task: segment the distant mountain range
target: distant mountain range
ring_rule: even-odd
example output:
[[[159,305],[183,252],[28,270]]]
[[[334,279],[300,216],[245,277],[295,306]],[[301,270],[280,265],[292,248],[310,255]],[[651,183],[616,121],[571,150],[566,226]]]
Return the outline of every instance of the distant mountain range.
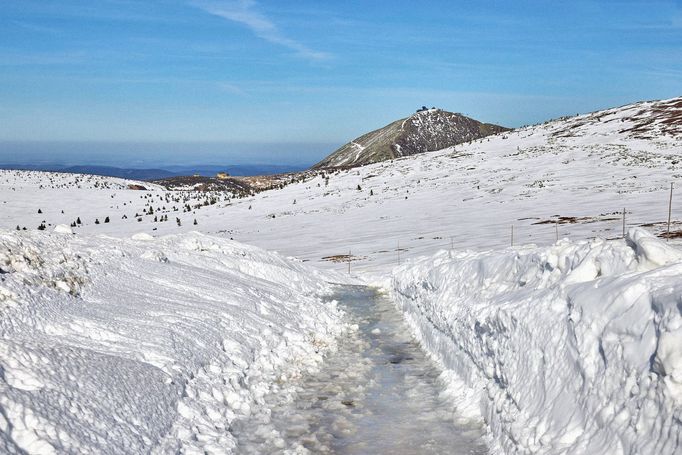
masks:
[[[414,154],[439,150],[452,146],[509,130],[510,129],[498,125],[483,123],[458,113],[454,113],[434,108],[428,109],[424,107],[409,117],[395,121],[384,127],[370,132],[346,144],[317,164],[312,168],[354,167]]]
[[[209,177],[214,176],[219,172],[226,172],[233,176],[243,176],[266,175],[295,172],[305,169],[305,166],[251,164],[253,165],[228,165],[222,166],[216,165],[182,166],[175,165],[162,168],[152,168],[146,169],[124,168],[109,166],[83,165],[72,166],[62,165],[0,164],[0,169],[27,170],[87,174],[124,178],[134,180],[155,180],[181,176],[198,175]]]

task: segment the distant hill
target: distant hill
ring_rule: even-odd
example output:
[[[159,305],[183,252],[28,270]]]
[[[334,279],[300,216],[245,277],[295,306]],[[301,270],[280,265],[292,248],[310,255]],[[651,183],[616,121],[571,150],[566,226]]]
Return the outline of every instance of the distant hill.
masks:
[[[312,168],[345,167],[360,166],[381,161],[424,152],[438,150],[508,130],[508,128],[492,124],[483,123],[460,114],[433,108],[421,110],[407,118],[398,120],[380,129],[368,133],[346,144],[317,164]]]
[[[215,176],[219,172],[226,172],[233,176],[247,176],[279,174],[303,170],[305,166],[281,165],[262,165],[258,164],[242,165],[229,165],[167,166],[163,168],[140,169],[134,168],[122,168],[110,166],[84,165],[71,166],[55,164],[49,165],[15,164],[0,164],[0,169],[17,170],[46,171],[96,175],[123,178],[134,180],[157,180],[183,176],[191,176],[196,174],[205,177]]]
[[[280,174],[301,171],[307,167],[303,165],[253,164],[241,164],[239,165],[208,165],[186,166],[164,166],[164,169],[172,172],[176,175],[189,175],[198,174],[202,176],[210,177],[215,175],[219,172],[227,172],[233,176],[251,176]]]

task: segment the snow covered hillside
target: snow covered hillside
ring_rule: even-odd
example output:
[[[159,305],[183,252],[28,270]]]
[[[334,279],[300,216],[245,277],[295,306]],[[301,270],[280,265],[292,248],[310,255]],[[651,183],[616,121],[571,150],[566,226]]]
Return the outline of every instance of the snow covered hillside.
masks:
[[[458,113],[453,113],[434,108],[430,109],[425,108],[408,117],[398,120],[384,127],[365,134],[351,141],[340,148],[315,165],[314,168],[322,168],[352,166],[360,166],[400,157],[438,150],[508,130],[497,125],[483,123]]]
[[[348,170],[315,175],[307,180],[238,200],[220,193],[112,190],[74,192],[40,189],[38,182],[24,181],[21,173],[0,173],[0,227],[15,229],[17,224],[35,229],[41,223],[70,223],[78,215],[83,223],[76,232],[127,236],[137,231],[157,235],[195,230],[231,238],[342,271],[348,266],[338,261],[351,250],[354,269],[386,274],[403,259],[431,253],[443,248],[496,248],[510,245],[512,224],[515,243],[551,244],[558,237],[622,237],[622,210],[626,209],[626,227],[655,223],[649,228],[660,233],[667,219],[669,183],[679,183],[682,177],[682,98],[659,102],[646,102],[532,126],[450,148]],[[673,198],[673,220],[681,219],[682,192]],[[110,216],[111,223],[102,223],[104,216]],[[682,229],[676,221],[672,230]],[[213,196],[215,203],[204,206]],[[158,221],[165,214],[169,221]]]
[[[510,249],[488,252],[444,252],[406,264],[395,274],[392,285],[398,304],[426,348],[450,371],[454,386],[459,385],[459,407],[475,415],[480,412],[491,430],[495,452],[539,454],[669,454],[682,452],[682,252],[638,228],[630,230],[625,240],[561,241],[551,247]]]
[[[265,393],[286,386],[285,379],[315,368],[345,326],[334,303],[322,303],[319,296],[328,292],[327,280],[334,278],[257,248],[196,233],[153,239],[146,234],[130,239],[51,233],[0,231],[0,453],[142,453],[151,450],[162,453],[229,453],[235,442],[229,427],[262,405]]]
[[[161,186],[153,183],[90,175],[34,171],[0,170],[0,227],[18,230],[52,229],[59,224],[66,224],[81,232],[103,233],[124,236],[144,230],[154,234],[156,226],[168,223],[179,227],[184,222],[193,227],[192,213],[219,202],[227,202],[236,195],[227,191],[196,191],[191,186],[182,191],[167,191]],[[155,227],[142,229],[140,225],[144,221],[153,222]]]
[[[111,452],[136,452],[152,446],[159,452],[221,451],[236,444],[228,427],[254,410],[267,417],[262,398],[269,391],[288,387],[286,379],[314,370],[347,322],[335,305],[319,300],[329,290],[327,281],[345,281],[350,259],[352,274],[390,290],[426,349],[441,362],[457,396],[459,410],[486,419],[495,453],[647,454],[680,452],[682,397],[682,255],[677,238],[682,236],[682,98],[658,102],[646,102],[523,128],[442,150],[346,170],[313,171],[294,176],[286,187],[243,197],[220,191],[170,191],[154,185],[111,178],[0,170],[0,266],[0,452],[93,451],[114,439]],[[675,184],[670,242],[657,238],[666,231],[670,183]],[[623,239],[623,208],[628,236]]]
[[[648,229],[662,233],[667,217],[670,184],[682,182],[682,99],[661,103],[642,103],[611,110],[559,120],[487,138],[441,151],[422,154],[327,175],[224,205],[219,205],[198,215],[199,227],[215,233],[227,229],[235,239],[306,259],[323,266],[344,270],[346,264],[329,261],[352,252],[355,270],[386,274],[404,258],[433,253],[441,248],[488,249],[510,245],[512,224],[515,244],[552,244],[557,237],[584,238],[598,237],[613,238],[622,236],[622,210],[626,209],[626,227],[656,223]],[[673,231],[682,230],[682,192],[681,187],[673,198]]]

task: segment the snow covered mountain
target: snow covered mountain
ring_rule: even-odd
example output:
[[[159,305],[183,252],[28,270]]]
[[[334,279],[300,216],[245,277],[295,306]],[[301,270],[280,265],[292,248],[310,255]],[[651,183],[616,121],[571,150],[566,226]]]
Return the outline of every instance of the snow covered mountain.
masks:
[[[325,267],[343,269],[345,265],[322,259],[352,253],[357,269],[386,274],[400,259],[434,252],[441,248],[498,248],[510,245],[512,224],[515,244],[529,243],[548,244],[563,236],[581,238],[622,236],[622,210],[626,208],[626,228],[646,224],[657,233],[666,228],[669,188],[682,178],[681,98],[657,102],[645,102],[553,121],[475,140],[458,146],[351,169],[323,170],[290,177],[283,188],[240,198],[224,192],[170,191],[146,183],[147,191],[107,188],[104,182],[120,180],[62,174],[0,171],[0,227],[34,229],[44,222],[48,228],[82,219],[75,232],[127,236],[140,232],[158,235],[196,230],[229,237],[307,260]],[[675,192],[673,203],[673,231],[682,228],[676,219],[679,198]],[[101,223],[108,216],[111,223]]]
[[[265,414],[263,395],[318,367],[340,333],[349,330],[335,304],[319,298],[329,292],[328,281],[360,281],[382,287],[392,297],[422,345],[440,363],[449,398],[462,416],[485,422],[492,454],[679,453],[682,436],[682,312],[680,308],[682,209],[682,98],[635,104],[579,116],[563,118],[434,151],[349,169],[321,169],[293,176],[280,188],[249,195],[181,188],[173,191],[154,185],[111,178],[0,170],[0,257],[0,452],[88,451],[112,437],[117,451],[227,451],[236,444],[229,427],[254,411]],[[120,411],[112,413],[95,380],[105,384]],[[673,186],[671,235],[665,238],[671,182]],[[99,371],[96,379],[82,372]]]
[[[382,128],[365,134],[341,147],[312,168],[354,167],[424,152],[438,150],[507,130],[507,128],[491,124],[483,123],[458,113],[453,113],[434,108],[430,109],[425,108],[407,118],[398,120]]]

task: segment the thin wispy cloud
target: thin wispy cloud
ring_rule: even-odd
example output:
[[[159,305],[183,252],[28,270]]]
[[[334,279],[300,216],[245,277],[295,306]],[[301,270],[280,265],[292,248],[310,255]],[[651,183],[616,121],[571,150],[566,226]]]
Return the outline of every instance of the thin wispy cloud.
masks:
[[[36,53],[6,52],[0,48],[0,66],[6,67],[13,66],[37,66],[82,64],[86,60],[88,56],[85,52],[66,52],[44,53]]]
[[[283,34],[274,22],[258,10],[256,2],[251,0],[208,1],[197,0],[192,2],[192,4],[208,13],[221,18],[241,24],[247,27],[258,37],[274,44],[282,46],[294,51],[296,55],[309,60],[319,61],[331,58],[328,53],[314,50],[299,41],[290,38]]]
[[[15,20],[11,22],[16,26],[29,31],[39,33],[46,33],[53,34],[60,33],[59,29],[52,27],[48,27],[33,23]]]
[[[682,8],[672,19],[672,27],[677,28],[682,28]]]
[[[246,93],[242,88],[235,84],[228,82],[223,82],[225,81],[221,82],[218,82],[217,85],[220,90],[224,92],[229,93],[236,95],[245,95]]]

